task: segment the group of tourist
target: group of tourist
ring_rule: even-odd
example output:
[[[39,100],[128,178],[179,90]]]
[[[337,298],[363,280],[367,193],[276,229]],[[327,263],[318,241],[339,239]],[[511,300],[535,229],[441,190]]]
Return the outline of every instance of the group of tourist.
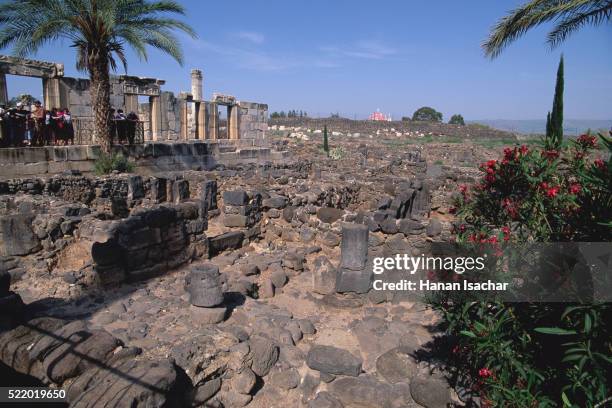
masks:
[[[139,119],[138,115],[134,112],[131,112],[126,115],[122,109],[114,110],[116,109],[111,109],[112,128],[111,131],[112,138],[111,142],[114,142],[116,136],[119,143],[124,144],[126,141],[130,145],[134,144],[136,133],[136,126]]]
[[[46,110],[37,100],[29,109],[22,102],[17,103],[15,107],[8,108],[4,105],[0,105],[0,147],[15,147],[52,145],[74,143],[74,131],[71,113],[67,108]]]
[[[0,105],[0,147],[50,146],[74,144],[75,133],[71,114],[68,108],[47,110],[37,100],[30,108],[19,102],[13,107],[8,108],[4,105]],[[111,134],[113,142],[134,144],[136,136],[136,127],[139,120],[138,115],[132,111],[126,115],[121,109],[115,110],[111,109]]]

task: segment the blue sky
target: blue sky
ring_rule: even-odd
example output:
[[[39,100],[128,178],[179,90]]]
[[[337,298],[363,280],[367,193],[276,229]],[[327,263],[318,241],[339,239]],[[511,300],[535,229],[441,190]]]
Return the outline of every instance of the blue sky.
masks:
[[[546,27],[535,29],[509,47],[498,59],[491,61],[484,58],[480,45],[495,21],[522,2],[514,0],[426,1],[296,0],[183,1],[188,13],[185,19],[196,29],[199,38],[194,40],[182,35],[185,63],[183,67],[152,49],[146,63],[129,54],[129,74],[162,78],[167,81],[164,89],[177,92],[190,89],[189,71],[192,67],[204,70],[206,98],[214,92],[230,93],[241,100],[267,102],[272,110],[302,109],[313,115],[325,115],[337,111],[349,117],[362,117],[378,108],[394,116],[409,115],[420,106],[429,105],[443,112],[445,120],[455,113],[462,113],[466,119],[543,119],[552,102],[556,68],[561,52],[565,54],[565,117],[584,119],[612,119],[612,26],[585,29],[575,34],[557,49],[550,51],[545,43]],[[34,58],[64,62],[66,75],[83,76],[74,70],[74,52],[65,41],[42,49]],[[37,80],[9,77],[9,92],[11,96],[22,90],[38,95],[42,92]]]

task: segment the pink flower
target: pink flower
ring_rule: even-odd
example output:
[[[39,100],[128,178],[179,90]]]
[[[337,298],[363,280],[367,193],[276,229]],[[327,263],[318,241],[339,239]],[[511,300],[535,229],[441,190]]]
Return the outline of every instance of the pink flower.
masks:
[[[492,376],[493,374],[493,373],[490,369],[486,368],[481,368],[479,371],[479,376],[482,378],[487,378]]]
[[[508,198],[506,198],[502,200],[501,206],[505,209],[512,219],[516,219],[518,216],[518,212],[517,203]]]
[[[525,145],[521,145],[520,149],[519,149],[521,154],[524,155],[526,155],[527,154],[529,150],[527,146]]]
[[[546,195],[551,198],[554,198],[557,194],[559,191],[559,187],[551,187],[546,191]]]
[[[603,170],[605,169],[605,162],[600,158],[598,158],[594,160],[594,164],[598,169]]]
[[[558,158],[559,156],[560,155],[558,151],[553,149],[554,150],[546,150],[541,153],[542,156],[550,160]]]
[[[504,241],[509,241],[510,237],[511,231],[510,227],[506,226],[503,226],[501,229],[504,236]]]
[[[578,136],[577,142],[584,148],[590,148],[595,147],[597,143],[596,138],[597,137],[588,134],[584,134],[579,137]]]
[[[570,193],[575,195],[579,193],[581,190],[581,185],[577,183],[574,183],[570,185]]]

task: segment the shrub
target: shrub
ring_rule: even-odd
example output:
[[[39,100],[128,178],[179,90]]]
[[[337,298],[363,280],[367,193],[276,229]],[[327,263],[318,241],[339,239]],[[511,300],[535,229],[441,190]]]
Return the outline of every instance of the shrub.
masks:
[[[590,153],[597,145],[597,136],[584,134],[568,146],[557,150],[531,149],[525,146],[504,149],[503,159],[487,161],[480,167],[485,173],[484,178],[474,186],[471,193],[459,195],[457,203],[459,214],[462,218],[470,217],[473,233],[488,232],[493,225],[510,227],[521,241],[607,241],[610,237],[610,222],[612,218],[612,194],[610,158],[607,163],[601,158],[589,159]],[[612,141],[601,134],[600,141],[610,150]]]
[[[341,147],[338,147],[334,148],[329,151],[329,155],[333,160],[337,160],[342,159],[346,156],[346,151]]]
[[[465,122],[463,116],[459,114],[456,114],[452,115],[448,123],[454,125],[459,125],[464,126],[465,124]]]
[[[121,173],[129,173],[134,171],[134,167],[132,163],[129,162],[127,158],[120,153],[116,153],[111,155],[103,154],[95,161],[94,166],[94,172],[98,175],[102,175],[109,174],[114,171],[117,171]]]
[[[507,303],[470,298],[460,292],[438,292],[429,300],[432,306],[442,313],[444,326],[452,345],[450,360],[472,390],[480,395],[483,406],[504,406],[517,407],[596,406],[609,398],[612,378],[612,332],[608,326],[612,318],[612,305],[595,303],[574,304],[554,303]],[[612,155],[606,160],[591,157],[598,140],[594,135],[584,134],[568,145],[552,151],[542,148],[531,149],[526,146],[505,149],[502,159],[488,161],[481,166],[485,176],[472,187],[462,186],[455,199],[454,211],[458,219],[454,230],[457,243],[462,246],[486,245],[497,248],[506,244],[524,242],[609,241],[612,228]],[[612,139],[601,135],[599,140],[612,153]]]
[[[418,110],[414,112],[412,119],[414,121],[440,122],[441,122],[443,117],[442,113],[441,113],[430,107],[422,107],[418,109]]]

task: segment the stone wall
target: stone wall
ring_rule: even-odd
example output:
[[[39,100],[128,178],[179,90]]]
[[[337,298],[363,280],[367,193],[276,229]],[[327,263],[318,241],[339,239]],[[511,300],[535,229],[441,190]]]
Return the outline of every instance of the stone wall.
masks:
[[[208,205],[215,200],[210,195],[217,192],[215,188],[204,188],[204,194],[194,200],[190,199],[189,184],[186,180],[158,178],[143,179],[139,176],[126,176],[102,178],[66,176],[47,179],[21,179],[0,183],[0,268],[0,272],[7,272],[14,276],[19,275],[22,265],[31,262],[56,262],[59,253],[79,253],[80,259],[77,266],[73,261],[68,262],[86,285],[97,284],[105,285],[127,281],[140,280],[163,273],[195,258],[208,257],[208,239],[204,232],[208,225]],[[54,202],[64,203],[56,208],[48,206]]]
[[[149,174],[162,171],[193,170],[210,170],[218,164],[228,165],[282,161],[288,156],[288,152],[278,152],[266,147],[260,147],[255,140],[215,141],[214,142],[194,141],[181,143],[153,142],[132,146],[114,145],[114,151],[122,153],[134,163],[136,173]],[[72,146],[59,146],[0,149],[0,180],[13,178],[62,173],[66,171],[93,172],[95,160],[100,156],[100,147],[96,145],[76,145]]]
[[[267,124],[268,110],[268,105],[264,104],[238,101],[239,111],[239,131],[241,139],[263,139],[268,126]]]
[[[192,259],[208,255],[208,242],[204,232],[208,226],[206,207],[194,202],[186,202],[174,205],[161,205],[153,208],[139,209],[127,218],[113,222],[94,220],[79,226],[79,239],[91,242],[91,252],[94,272],[102,285],[116,284],[127,281],[137,281],[159,275]]]

